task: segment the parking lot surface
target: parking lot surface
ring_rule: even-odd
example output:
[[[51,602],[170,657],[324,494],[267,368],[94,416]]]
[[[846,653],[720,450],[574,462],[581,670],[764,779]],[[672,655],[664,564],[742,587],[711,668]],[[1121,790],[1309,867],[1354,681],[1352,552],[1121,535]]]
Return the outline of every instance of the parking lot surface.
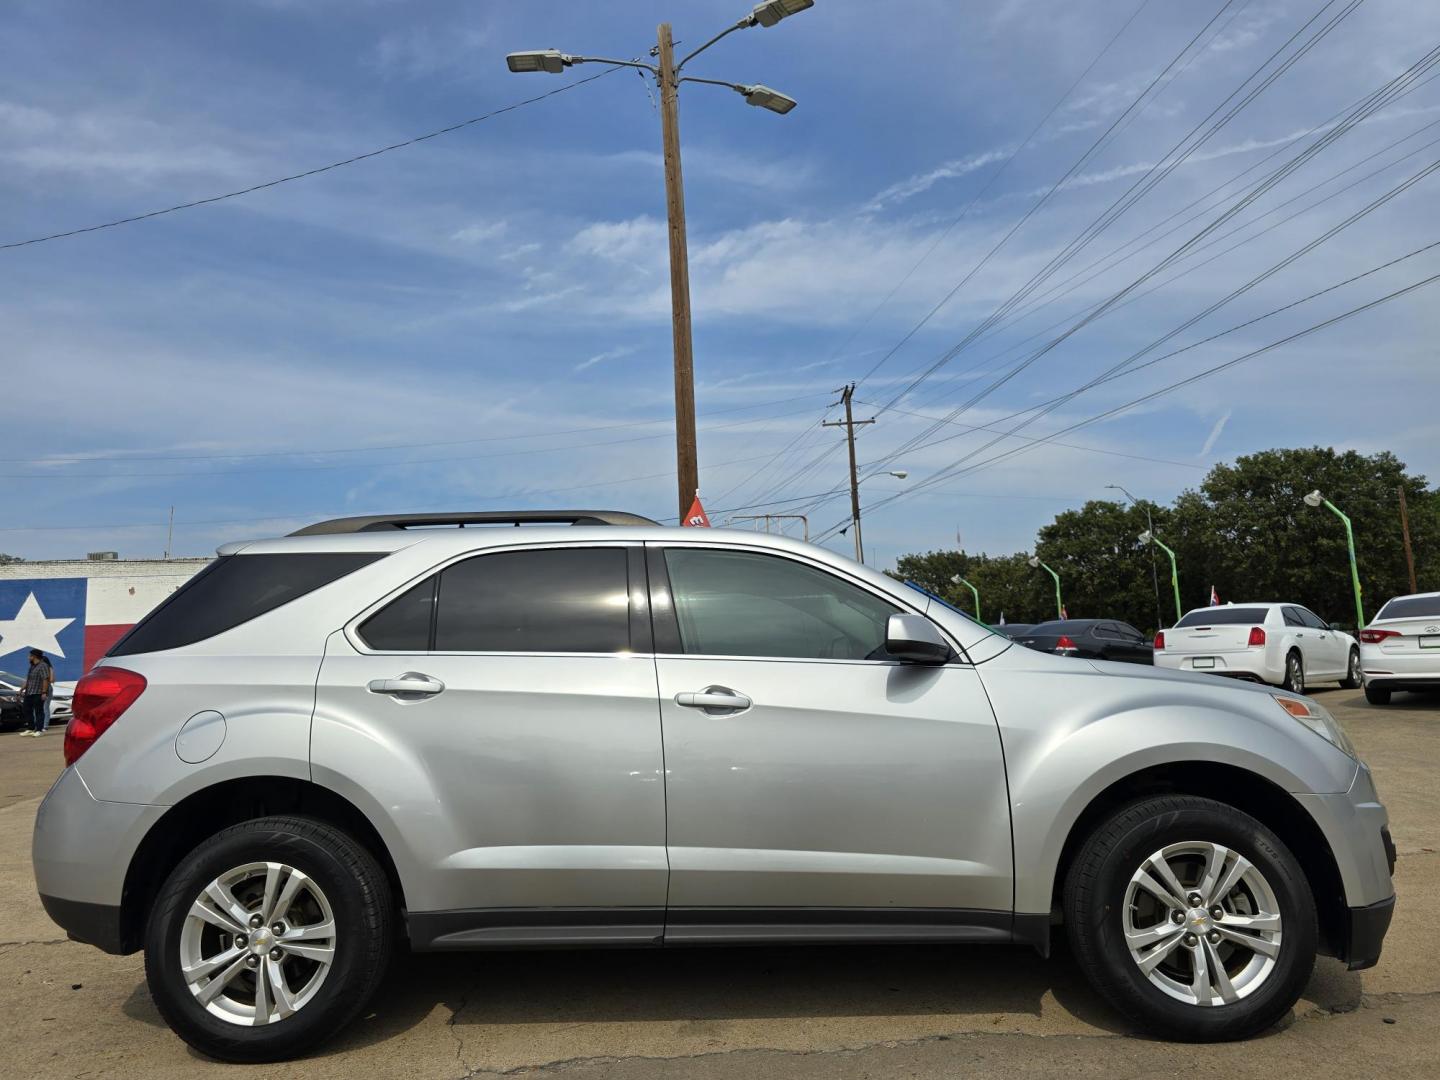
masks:
[[[141,956],[113,957],[63,939],[36,899],[30,864],[31,827],[38,802],[61,767],[61,735],[35,739],[0,734],[0,1024],[8,1036],[2,1075],[23,1077],[327,1077],[455,1080],[492,1074],[561,1072],[578,1077],[952,1077],[966,1075],[1105,1077],[1172,1076],[1281,1077],[1436,1076],[1440,1054],[1440,794],[1440,698],[1399,694],[1390,708],[1370,707],[1358,691],[1316,690],[1312,694],[1336,714],[1374,770],[1400,854],[1395,878],[1400,901],[1379,967],[1355,974],[1333,960],[1321,960],[1304,998],[1286,1023],[1248,1043],[1198,1047],[1163,1043],[1134,1034],[1126,1020],[1096,1000],[1063,946],[1049,962],[1020,947],[900,947],[500,953],[402,956],[368,1013],[342,1037],[304,1061],[268,1066],[223,1066],[198,1057],[165,1028],[146,993]]]

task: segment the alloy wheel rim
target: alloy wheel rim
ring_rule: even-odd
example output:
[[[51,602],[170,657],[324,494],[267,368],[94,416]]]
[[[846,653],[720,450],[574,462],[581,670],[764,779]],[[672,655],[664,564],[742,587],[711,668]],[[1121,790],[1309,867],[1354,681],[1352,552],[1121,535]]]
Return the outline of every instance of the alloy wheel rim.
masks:
[[[192,995],[212,1016],[239,1026],[265,1026],[293,1015],[314,999],[332,968],[337,944],[333,909],[317,882],[296,868],[279,862],[252,862],[224,872],[203,888],[193,901],[182,927],[179,945],[180,973]]]
[[[1207,841],[1186,841],[1161,848],[1142,861],[1128,883],[1123,906],[1123,931],[1130,957],[1151,984],[1175,1000],[1202,1007],[1216,1007],[1236,1003],[1256,992],[1272,976],[1282,949],[1282,918],[1275,892],[1259,869],[1239,852]]]
[[[1298,658],[1291,657],[1289,661],[1291,676],[1291,683],[1296,693],[1303,692],[1304,686],[1304,676],[1303,669]]]
[[[1349,675],[1350,681],[1357,683],[1360,681],[1360,661],[1358,653],[1352,653],[1350,657],[1350,670]]]

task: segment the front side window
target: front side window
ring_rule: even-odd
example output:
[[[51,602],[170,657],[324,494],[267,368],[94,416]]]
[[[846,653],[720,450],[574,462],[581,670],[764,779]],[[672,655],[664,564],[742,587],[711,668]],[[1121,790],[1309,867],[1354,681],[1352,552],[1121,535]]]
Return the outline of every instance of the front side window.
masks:
[[[1329,625],[1317,615],[1307,609],[1301,608],[1299,611],[1302,621],[1308,626],[1318,629],[1329,629]]]
[[[1292,627],[1304,628],[1307,624],[1297,608],[1286,606],[1282,610],[1285,626]]]
[[[665,550],[665,558],[683,650],[688,654],[843,660],[887,659],[884,646],[889,616],[901,610],[868,592],[824,572],[784,558],[744,552],[677,548]]]

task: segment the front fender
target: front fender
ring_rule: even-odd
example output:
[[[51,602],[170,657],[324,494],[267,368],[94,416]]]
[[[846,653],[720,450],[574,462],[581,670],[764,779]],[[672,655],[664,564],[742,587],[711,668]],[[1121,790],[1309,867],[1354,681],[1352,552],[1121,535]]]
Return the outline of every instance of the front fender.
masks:
[[[1095,798],[1118,781],[1154,766],[1190,762],[1212,762],[1243,769],[1290,793],[1327,793],[1348,791],[1359,764],[1279,710],[1267,692],[1214,680],[1171,679],[1142,668],[1137,675],[1031,652],[1006,665],[1005,658],[1030,650],[1013,650],[981,671],[1000,725],[1010,788],[1016,872],[1016,912],[1049,913],[1060,855],[1075,823]]]

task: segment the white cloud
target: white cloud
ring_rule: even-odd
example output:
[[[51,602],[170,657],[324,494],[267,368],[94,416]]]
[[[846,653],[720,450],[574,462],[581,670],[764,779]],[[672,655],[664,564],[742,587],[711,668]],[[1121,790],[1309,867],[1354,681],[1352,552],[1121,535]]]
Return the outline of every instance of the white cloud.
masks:
[[[1222,432],[1233,414],[1233,410],[1227,409],[1218,419],[1212,428],[1197,456],[1203,458],[1209,455],[1218,441]]]
[[[507,228],[507,223],[501,220],[478,222],[462,227],[451,234],[450,239],[461,243],[473,245],[497,238],[504,234]]]
[[[625,357],[635,353],[635,348],[630,346],[621,346],[593,355],[576,365],[573,370],[577,373],[588,369],[600,363]]]
[[[890,185],[875,195],[863,208],[867,212],[875,212],[909,199],[928,190],[940,181],[966,176],[994,162],[1001,160],[1013,151],[1012,147],[1003,147],[998,149],[981,152],[965,158],[948,161],[927,172],[915,175]]]

